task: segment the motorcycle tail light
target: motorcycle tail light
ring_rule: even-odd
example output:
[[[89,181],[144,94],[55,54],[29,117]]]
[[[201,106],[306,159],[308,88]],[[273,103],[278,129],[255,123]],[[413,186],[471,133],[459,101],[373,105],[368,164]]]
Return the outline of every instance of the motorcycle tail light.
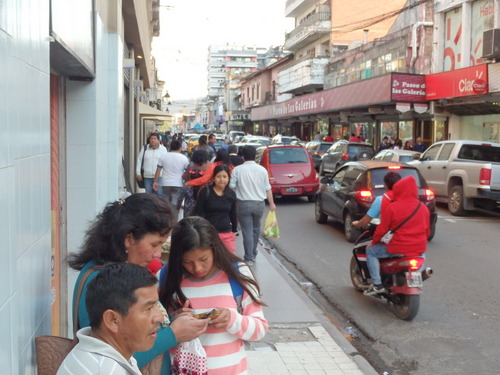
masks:
[[[408,258],[403,260],[398,264],[402,267],[406,267],[410,269],[412,271],[416,271],[421,268],[424,263],[424,259],[422,258]]]
[[[373,203],[374,199],[372,192],[369,190],[361,190],[357,192],[355,196],[358,201],[366,203]]]
[[[433,201],[435,198],[434,192],[433,191],[429,189],[425,189],[424,193],[425,195],[425,200],[428,201]]]
[[[481,185],[490,185],[491,179],[491,169],[487,168],[481,168],[480,172],[479,183]]]
[[[349,157],[348,153],[344,153],[342,156],[343,161],[344,160],[348,160],[349,158]]]

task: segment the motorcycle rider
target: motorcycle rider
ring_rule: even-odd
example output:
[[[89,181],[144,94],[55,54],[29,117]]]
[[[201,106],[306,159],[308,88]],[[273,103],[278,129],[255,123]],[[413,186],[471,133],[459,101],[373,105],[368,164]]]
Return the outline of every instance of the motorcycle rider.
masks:
[[[367,248],[366,254],[367,258],[367,264],[372,280],[373,286],[364,292],[365,295],[374,295],[386,292],[382,284],[381,280],[379,264],[379,258],[386,258],[394,255],[413,256],[420,256],[426,251],[427,245],[427,239],[430,233],[430,213],[425,204],[421,203],[418,197],[418,188],[414,176],[408,176],[395,183],[393,187],[393,195],[394,201],[387,206],[383,211],[380,223],[375,231],[371,246]],[[392,240],[387,245],[380,242],[385,233],[395,228],[412,214],[417,207],[418,204],[419,208],[407,222],[394,232]]]
[[[382,195],[377,197],[366,214],[358,221],[353,221],[353,226],[360,228],[364,228],[370,223],[373,218],[379,218],[381,214],[393,200],[393,194],[392,190],[395,183],[401,179],[401,177],[397,172],[389,171],[384,177],[384,183],[386,188],[386,192]]]

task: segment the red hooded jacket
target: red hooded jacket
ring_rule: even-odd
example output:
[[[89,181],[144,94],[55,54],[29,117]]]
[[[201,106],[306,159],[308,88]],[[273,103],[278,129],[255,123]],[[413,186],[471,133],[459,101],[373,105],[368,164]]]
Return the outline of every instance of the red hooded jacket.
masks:
[[[396,227],[412,214],[419,203],[420,205],[418,211],[404,224],[395,232],[391,241],[387,246],[387,251],[390,253],[407,255],[409,256],[420,255],[426,251],[427,247],[427,239],[430,233],[430,213],[425,204],[418,199],[418,188],[415,180],[413,176],[408,176],[395,183],[393,187],[393,196],[394,202],[390,203],[381,216],[381,222],[378,226],[374,234],[373,243],[379,243],[383,235],[388,231]]]

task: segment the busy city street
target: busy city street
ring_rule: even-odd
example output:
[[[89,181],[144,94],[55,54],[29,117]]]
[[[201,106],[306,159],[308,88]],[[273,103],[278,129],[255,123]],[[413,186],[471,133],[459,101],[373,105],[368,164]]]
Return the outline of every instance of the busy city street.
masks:
[[[353,290],[349,274],[349,264],[352,253],[352,245],[346,241],[342,226],[330,220],[324,226],[315,222],[314,215],[314,206],[303,198],[277,200],[277,215],[281,230],[281,238],[272,240],[272,245],[281,256],[288,269],[304,284],[309,280],[330,305],[324,308],[325,312],[333,308],[343,317],[335,322],[353,344],[377,370],[380,374],[386,371],[391,374],[492,374],[497,372],[499,362],[497,349],[500,344],[498,325],[499,301],[494,295],[498,277],[497,265],[500,260],[498,250],[498,217],[479,214],[472,214],[466,217],[452,217],[444,206],[439,206],[436,236],[428,244],[427,265],[433,268],[434,274],[424,285],[418,314],[412,322],[400,321],[392,312],[386,301],[366,296]]]

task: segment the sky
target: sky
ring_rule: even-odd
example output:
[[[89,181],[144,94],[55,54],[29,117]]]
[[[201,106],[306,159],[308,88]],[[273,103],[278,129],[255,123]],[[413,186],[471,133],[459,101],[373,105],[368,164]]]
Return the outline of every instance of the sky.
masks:
[[[207,66],[208,46],[213,45],[221,45],[232,44],[267,48],[283,45],[285,40],[285,33],[293,29],[293,18],[285,18],[285,0],[160,0],[160,36],[153,38],[152,52],[156,60],[159,79],[165,81],[165,87],[169,94],[171,101],[179,101],[207,96]]]

